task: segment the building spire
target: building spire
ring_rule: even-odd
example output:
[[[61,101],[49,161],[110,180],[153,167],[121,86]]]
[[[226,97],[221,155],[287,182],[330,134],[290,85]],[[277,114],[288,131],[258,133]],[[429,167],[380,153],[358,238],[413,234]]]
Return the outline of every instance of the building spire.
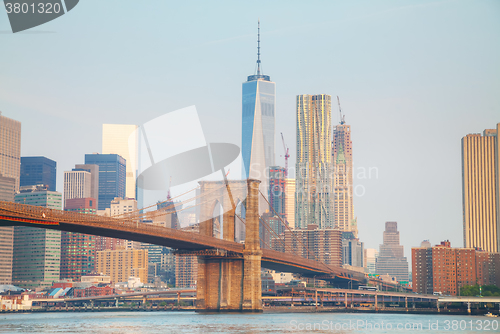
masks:
[[[258,41],[257,63],[257,75],[260,75],[261,70],[260,67],[261,60],[260,59],[260,18],[258,21]]]

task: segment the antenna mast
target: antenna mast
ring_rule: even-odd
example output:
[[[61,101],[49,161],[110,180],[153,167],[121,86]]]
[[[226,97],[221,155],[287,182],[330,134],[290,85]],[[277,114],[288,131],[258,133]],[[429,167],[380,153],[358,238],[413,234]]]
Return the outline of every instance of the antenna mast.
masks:
[[[257,75],[260,75],[260,62],[261,64],[260,55],[260,18],[258,21],[258,50],[257,57],[258,55],[257,64]]]

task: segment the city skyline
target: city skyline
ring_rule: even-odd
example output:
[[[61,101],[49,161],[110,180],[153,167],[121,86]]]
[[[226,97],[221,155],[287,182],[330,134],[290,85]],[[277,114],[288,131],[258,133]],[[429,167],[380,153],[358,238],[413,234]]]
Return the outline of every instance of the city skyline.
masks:
[[[354,198],[359,224],[360,237],[370,249],[378,246],[384,221],[397,220],[405,253],[409,258],[409,248],[432,236],[432,244],[449,238],[456,247],[462,244],[460,161],[460,138],[470,133],[478,133],[498,122],[497,98],[499,70],[492,59],[498,59],[498,35],[498,23],[491,21],[493,13],[498,13],[498,6],[483,3],[473,8],[458,0],[447,23],[459,30],[452,34],[433,16],[431,9],[446,13],[450,8],[448,2],[426,2],[418,6],[396,6],[390,2],[361,9],[345,5],[338,10],[343,17],[321,17],[319,23],[305,20],[300,26],[272,15],[279,5],[268,5],[269,15],[261,15],[263,42],[266,51],[265,73],[272,73],[277,83],[276,133],[283,132],[291,151],[291,168],[294,160],[294,121],[286,121],[294,111],[294,95],[317,92],[341,96],[343,108],[353,129],[355,184],[364,186],[365,194]],[[113,52],[98,56],[90,50],[82,56],[102,57],[108,68],[92,67],[90,62],[83,61],[92,74],[98,69],[109,90],[109,96],[104,96],[87,86],[91,78],[83,75],[82,91],[60,89],[71,77],[54,69],[56,76],[46,76],[40,68],[30,75],[18,66],[5,70],[0,85],[0,109],[5,116],[23,123],[22,156],[45,156],[58,162],[58,191],[62,186],[61,173],[84,161],[83,155],[99,151],[102,123],[117,123],[118,115],[127,115],[126,123],[141,124],[152,116],[193,104],[198,105],[208,141],[226,141],[239,142],[238,106],[241,101],[240,91],[241,78],[252,72],[255,52],[255,19],[259,14],[254,10],[237,19],[245,24],[228,21],[236,28],[230,34],[221,32],[219,25],[209,29],[213,36],[202,35],[189,42],[176,41],[175,51],[194,49],[208,51],[207,60],[223,53],[221,62],[216,62],[210,71],[200,68],[208,63],[204,60],[186,73],[186,78],[178,77],[181,89],[173,85],[174,80],[166,80],[169,67],[163,67],[153,74],[147,65],[144,73],[130,61],[131,72],[127,74],[142,83],[152,77],[151,84],[158,85],[150,93],[140,89],[137,97],[119,98],[138,86],[118,82],[114,79],[122,62],[111,66],[108,58]],[[339,65],[327,67],[321,76],[312,76],[313,70],[304,71],[301,64],[290,72],[290,63],[305,55],[302,51],[286,60],[293,52],[290,40],[299,38],[319,27],[319,39],[328,31],[331,43],[323,47]],[[32,54],[31,47],[24,43],[52,43],[59,54],[67,40],[80,36],[80,31],[69,26],[67,35],[62,33],[59,20],[43,26],[42,31],[55,30],[55,34],[24,34],[25,41],[5,36],[7,53],[2,56],[10,63],[26,60],[23,55],[16,61],[11,50],[15,49],[17,54]],[[402,24],[402,33],[391,32],[382,39],[393,53],[375,47],[364,34],[369,26],[376,32],[388,32],[383,20]],[[204,93],[198,83],[218,74],[222,80],[213,85],[224,88],[217,105],[208,95],[216,95],[217,90]],[[369,60],[360,56],[356,44],[346,40],[353,37],[364,46],[375,48]],[[33,137],[40,123],[56,137],[38,142]],[[378,178],[360,178],[358,168],[378,168]],[[473,18],[480,23],[470,31],[458,26],[464,17]],[[236,131],[210,120],[214,115],[223,115]],[[74,104],[88,93],[100,102]],[[276,148],[276,165],[285,165],[279,144]],[[71,17],[77,21],[89,13],[83,7]],[[424,17],[430,20],[419,34],[415,28]],[[29,80],[47,77],[46,89]],[[170,56],[174,63],[179,59],[169,50],[159,49],[160,54]],[[40,54],[41,60],[51,59],[52,52],[46,51]],[[102,46],[99,38],[94,43],[83,38],[84,42],[95,47]],[[345,31],[355,23],[363,26],[354,32]],[[161,86],[172,93],[159,99]],[[325,28],[340,27],[345,36]],[[68,144],[74,144],[74,149],[63,157]],[[321,57],[313,69],[327,64]],[[425,36],[431,29],[437,29],[437,36]],[[381,57],[385,55],[394,63],[390,66]],[[188,54],[186,61],[193,62],[197,58]],[[97,36],[95,31],[91,27],[90,36]],[[76,79],[83,73],[71,73]],[[416,26],[403,24],[406,19]],[[464,47],[463,34],[469,43]],[[17,77],[13,73],[14,68],[20,71]],[[444,37],[446,41],[442,47],[440,37]],[[153,65],[159,61],[151,55]],[[38,101],[36,106],[25,101]],[[82,123],[88,128],[80,130]],[[132,10],[126,6],[120,10]],[[85,119],[80,118],[85,110]]]

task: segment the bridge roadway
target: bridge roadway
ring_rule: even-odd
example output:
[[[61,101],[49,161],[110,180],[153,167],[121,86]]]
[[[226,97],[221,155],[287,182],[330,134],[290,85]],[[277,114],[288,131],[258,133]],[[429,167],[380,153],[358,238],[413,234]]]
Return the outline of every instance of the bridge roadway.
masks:
[[[121,219],[57,210],[36,206],[0,201],[0,226],[26,226],[89,234],[131,240],[164,246],[184,251],[204,252],[209,255],[218,256],[223,255],[231,258],[242,257],[244,245],[240,243],[220,239],[210,236],[142,223],[129,219]],[[345,283],[348,279],[363,285],[366,281],[365,275],[355,271],[327,265],[317,261],[306,259],[296,255],[262,248],[262,257],[261,264],[263,268],[285,272],[292,272],[311,277],[315,276]]]

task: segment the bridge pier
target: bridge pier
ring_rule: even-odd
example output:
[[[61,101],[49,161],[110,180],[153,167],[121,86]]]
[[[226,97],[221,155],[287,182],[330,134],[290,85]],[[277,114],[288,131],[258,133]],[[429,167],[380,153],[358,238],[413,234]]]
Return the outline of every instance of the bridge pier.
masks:
[[[224,252],[217,254],[210,254],[209,250],[198,256],[198,273],[196,311],[222,311],[262,312],[261,271],[261,264],[262,252],[260,248],[259,227],[259,180],[249,180],[243,185],[247,187],[246,208],[246,218],[245,247],[242,254],[235,254]],[[235,204],[231,194],[236,192],[230,189],[231,185],[239,186],[231,181],[226,184],[228,190],[223,199],[217,199],[221,202],[232,205],[232,209],[223,214],[223,239],[234,242],[235,230],[234,226]],[[200,225],[200,232],[209,235],[213,234],[212,219],[205,219]],[[202,191],[221,186],[222,182],[202,182]],[[203,217],[211,217],[212,206],[209,204],[201,207]]]

